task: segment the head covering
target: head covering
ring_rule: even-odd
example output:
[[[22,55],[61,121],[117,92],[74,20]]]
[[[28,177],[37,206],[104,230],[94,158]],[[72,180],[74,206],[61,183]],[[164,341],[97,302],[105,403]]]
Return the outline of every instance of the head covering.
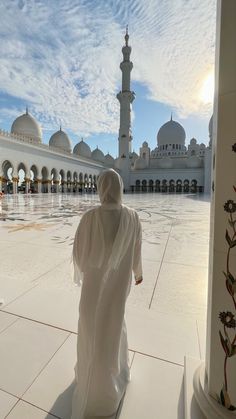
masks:
[[[100,201],[102,205],[105,204],[112,204],[121,205],[122,200],[123,188],[123,182],[121,177],[116,171],[112,169],[109,169],[104,171],[99,175],[97,184]]]

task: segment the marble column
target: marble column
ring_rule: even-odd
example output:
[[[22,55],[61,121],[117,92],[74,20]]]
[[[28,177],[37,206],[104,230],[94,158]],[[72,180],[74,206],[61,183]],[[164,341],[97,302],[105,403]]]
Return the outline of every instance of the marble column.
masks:
[[[48,189],[48,184],[47,180],[42,180],[42,191],[43,193],[47,193]]]
[[[42,193],[42,179],[37,178],[36,180],[37,188],[37,193],[40,193],[38,194]]]
[[[25,193],[28,194],[29,193],[30,185],[30,178],[29,177],[25,177]]]
[[[194,376],[194,394],[201,409],[207,419],[228,418],[236,418],[236,282],[236,0],[220,0],[217,5],[217,22],[215,88],[215,97],[213,127],[213,186],[211,213],[209,276],[208,305],[207,334],[206,359],[205,364],[197,369]]]
[[[61,180],[61,192],[64,193],[65,191],[65,181]]]
[[[18,192],[18,181],[19,181],[18,177],[12,177],[13,185],[13,194],[17,194]]]
[[[51,193],[51,189],[52,183],[51,179],[48,179],[47,184],[48,184],[47,191],[49,193]]]
[[[54,180],[55,192],[58,193],[59,193],[59,180]]]

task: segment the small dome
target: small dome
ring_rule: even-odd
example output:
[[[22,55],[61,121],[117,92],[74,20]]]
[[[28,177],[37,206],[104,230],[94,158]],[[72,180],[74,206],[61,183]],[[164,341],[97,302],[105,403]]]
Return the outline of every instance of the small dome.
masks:
[[[205,149],[206,147],[204,143],[201,143],[200,145],[200,149]]]
[[[96,148],[96,149],[92,151],[92,158],[97,161],[104,163],[105,157],[102,151],[98,148]]]
[[[147,168],[147,163],[145,159],[141,157],[139,157],[139,158],[135,160],[134,167],[135,170],[142,170]]]
[[[115,166],[114,165],[115,160],[109,153],[105,155],[105,165],[111,167],[111,168]]]
[[[13,123],[11,127],[11,133],[20,135],[27,138],[35,143],[42,143],[42,134],[41,127],[33,116],[29,114],[27,109],[26,113],[18,117]]]
[[[49,147],[57,148],[69,153],[71,153],[72,148],[71,146],[71,142],[67,134],[63,131],[62,131],[60,127],[60,130],[54,133],[51,137],[49,141]]]
[[[73,153],[86,158],[91,158],[91,150],[88,144],[82,140],[80,142],[76,144],[73,150]]]
[[[171,118],[171,120],[165,123],[159,130],[157,135],[157,139],[158,147],[162,146],[163,145],[169,145],[176,144],[185,145],[185,140],[186,136],[184,128],[178,122],[174,121]]]
[[[167,169],[172,168],[172,159],[169,157],[163,157],[163,158],[159,160],[159,164],[161,168]]]
[[[148,147],[148,144],[145,140],[142,145],[142,147]]]
[[[190,145],[193,146],[197,144],[197,140],[194,138],[193,137],[190,141]]]
[[[201,166],[201,159],[200,161],[199,157],[195,156],[192,156],[187,159],[187,167],[190,168],[197,168]]]
[[[131,161],[133,162],[139,158],[138,154],[134,151],[130,153],[129,156]]]

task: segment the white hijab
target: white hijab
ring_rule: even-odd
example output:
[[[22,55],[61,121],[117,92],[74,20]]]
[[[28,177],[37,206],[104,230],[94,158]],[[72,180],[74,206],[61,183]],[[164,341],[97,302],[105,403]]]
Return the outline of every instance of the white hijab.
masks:
[[[108,170],[103,171],[98,178],[98,182],[97,184],[100,201],[102,205],[112,206],[121,205],[123,192],[123,182],[121,177],[116,171],[112,169],[108,169]]]
[[[131,241],[134,237],[134,230],[136,226],[135,219],[135,212],[132,210],[122,205],[123,182],[119,174],[112,169],[103,171],[98,179],[98,191],[101,204],[102,205],[86,212],[83,216],[81,220],[75,236],[73,251],[73,258],[75,270],[74,281],[79,284],[83,277],[83,273],[91,268],[96,269],[100,269],[104,264],[105,252],[104,229],[101,214],[102,209],[120,209],[119,225],[117,232],[111,251],[109,259],[107,261],[104,273],[105,277],[109,271],[118,269],[120,262],[126,253]]]

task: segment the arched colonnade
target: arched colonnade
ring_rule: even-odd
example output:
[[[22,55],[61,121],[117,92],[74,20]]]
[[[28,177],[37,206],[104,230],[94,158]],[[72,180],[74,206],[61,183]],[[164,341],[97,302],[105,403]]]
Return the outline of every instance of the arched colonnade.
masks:
[[[149,192],[180,193],[192,193],[203,192],[204,187],[199,185],[196,179],[187,179],[183,180],[179,179],[175,180],[173,179],[169,180],[163,179],[162,180],[158,179],[154,180],[139,179],[134,183],[136,184],[131,186],[131,192]]]
[[[36,163],[29,166],[22,162],[13,165],[8,159],[2,162],[0,169],[0,192],[9,193],[13,193],[15,194],[19,192],[26,193],[49,193],[53,192],[56,193],[60,192],[64,193],[79,192],[95,192],[97,189],[97,181],[98,175],[86,170],[74,171],[53,167],[43,166],[39,167]]]

